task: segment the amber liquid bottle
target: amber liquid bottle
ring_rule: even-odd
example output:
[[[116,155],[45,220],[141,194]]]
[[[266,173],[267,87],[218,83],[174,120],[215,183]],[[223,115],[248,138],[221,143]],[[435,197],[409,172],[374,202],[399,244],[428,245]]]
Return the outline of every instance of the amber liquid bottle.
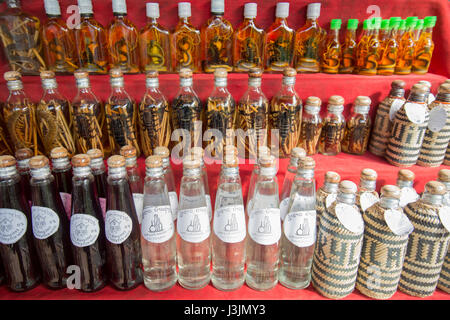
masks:
[[[13,152],[13,148],[9,145],[11,144],[6,134],[7,134],[6,129],[5,130],[1,123],[0,126],[0,155],[11,155],[15,152]],[[1,118],[1,113],[0,116]]]
[[[21,179],[16,168],[16,160],[11,156],[0,156],[0,221],[2,221],[2,227],[0,230],[0,257],[3,262],[4,270],[2,269],[6,277],[6,285],[13,291],[26,291],[36,286],[40,281],[40,270],[33,241],[31,222],[31,216],[29,206],[24,194],[21,189]]]
[[[395,70],[395,74],[405,75],[411,73],[412,65],[414,57],[415,46],[414,35],[414,28],[417,22],[417,17],[408,17],[406,20],[406,28],[404,33],[401,37],[399,44],[398,56],[396,65]]]
[[[346,122],[345,133],[342,142],[342,151],[347,153],[361,155],[366,152],[370,134],[371,126],[371,119],[369,115],[371,100],[368,96],[358,96],[355,100],[350,118]]]
[[[50,154],[52,165],[52,173],[55,178],[55,182],[66,212],[68,217],[70,217],[71,207],[72,180],[72,168],[68,152],[65,148],[61,147],[57,147],[52,150]]]
[[[31,196],[31,192],[30,181],[31,177],[29,165],[29,161],[33,156],[33,151],[28,148],[23,148],[15,151],[15,157],[17,161],[17,166],[18,172],[21,178],[20,183],[21,192],[24,193],[29,205],[31,206],[32,197]]]
[[[377,74],[384,75],[391,75],[394,73],[398,52],[398,44],[397,40],[398,30],[401,20],[401,18],[397,17],[392,17],[389,21],[389,32],[385,39],[381,42]]]
[[[103,158],[103,152],[99,149],[89,149],[86,153],[90,158],[90,165],[91,171],[94,177],[94,181],[100,205],[102,210],[103,216],[105,216],[106,210],[107,181],[107,176],[105,164]]]
[[[346,74],[350,74],[354,71],[356,63],[356,49],[357,45],[356,36],[356,31],[358,27],[358,19],[349,19],[347,23],[347,29],[344,41],[342,45],[342,55],[341,62],[339,68],[339,73]]]
[[[322,128],[321,135],[319,142],[319,153],[326,155],[338,155],[341,151],[341,143],[344,136],[345,128],[345,120],[342,114],[344,107],[344,99],[340,96],[331,96],[328,101],[327,111],[327,115],[323,120],[323,124]]]
[[[315,155],[318,151],[318,145],[321,134],[322,128],[322,120],[320,116],[321,100],[317,97],[311,96],[307,98],[305,103],[304,110],[302,114],[302,119],[300,128],[299,141],[297,146],[303,148],[308,156]]]
[[[339,32],[341,25],[341,19],[332,19],[330,27],[330,33],[327,38],[321,59],[321,68],[324,73],[334,74],[338,74],[340,64],[342,59],[341,47],[339,37]]]
[[[418,74],[423,74],[427,73],[429,68],[434,48],[434,43],[432,39],[432,30],[436,23],[436,16],[430,16],[424,18],[424,29],[415,45],[413,63],[412,68],[412,72]]]
[[[370,34],[358,52],[359,56],[357,60],[358,62],[358,73],[361,75],[376,75],[377,71],[380,52],[379,30],[381,25],[381,18],[372,18],[369,23],[371,24],[370,30]]]
[[[354,69],[354,73],[359,73],[359,70],[360,66],[363,66],[364,62],[365,53],[367,52],[367,48],[369,40],[370,40],[371,32],[372,31],[371,26],[370,19],[367,19],[363,21],[363,29],[360,35],[358,43],[356,47],[356,54],[355,52],[356,60],[356,64]]]

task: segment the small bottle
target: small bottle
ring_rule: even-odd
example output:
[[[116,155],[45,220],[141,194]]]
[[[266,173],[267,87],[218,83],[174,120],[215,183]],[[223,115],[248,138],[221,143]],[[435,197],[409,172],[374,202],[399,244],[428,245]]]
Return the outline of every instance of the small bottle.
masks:
[[[424,18],[424,30],[421,32],[420,37],[415,44],[414,51],[412,66],[412,72],[418,74],[423,74],[427,73],[429,68],[434,48],[434,43],[432,39],[432,31],[436,24],[436,16],[430,16]]]
[[[381,18],[378,17],[371,19],[371,26],[369,29],[370,35],[364,44],[362,48],[358,51],[359,55],[357,59],[358,63],[358,74],[363,75],[376,75],[377,73],[378,64],[380,53],[380,46],[379,35],[378,35],[381,24]]]
[[[414,40],[416,43],[419,39],[423,29],[424,25],[424,19],[418,19],[416,24],[414,28]]]
[[[377,74],[382,75],[392,75],[394,72],[397,59],[399,45],[397,41],[398,28],[401,22],[401,17],[392,17],[389,21],[389,27],[388,31],[385,36],[384,40],[381,40],[379,55],[378,67]]]
[[[67,26],[65,21],[61,17],[61,10],[58,0],[45,0],[44,3],[45,11],[48,19],[42,26],[42,36],[43,50],[46,64],[48,70],[59,73],[73,73],[78,67],[78,63],[77,50],[75,46],[75,38],[73,30]]]
[[[417,201],[420,197],[416,191],[413,186],[414,184],[415,174],[411,171],[407,169],[400,169],[398,173],[396,184],[400,189],[401,193],[400,198],[400,202],[399,204],[402,209],[408,204]]]
[[[253,289],[262,291],[271,289],[277,284],[278,280],[279,258],[279,251],[281,232],[281,223],[279,205],[279,199],[276,160],[274,156],[265,155],[260,158],[260,166],[259,175],[256,184],[252,203],[248,210],[248,227],[247,254],[247,271],[246,282],[249,287]]]
[[[145,161],[146,169],[146,173],[144,189],[144,208],[141,229],[141,240],[144,275],[144,284],[149,290],[156,291],[164,291],[169,289],[177,282],[176,259],[176,241],[175,228],[171,210],[167,186],[164,177],[164,171],[162,161],[159,156],[150,156]]]
[[[240,288],[243,284],[245,279],[246,239],[246,220],[243,199],[241,180],[239,174],[239,160],[236,155],[230,154],[225,156],[221,169],[221,173],[218,184],[215,204],[212,243],[212,272],[211,279],[214,286],[218,289],[224,291],[231,291]]]
[[[438,288],[447,293],[450,293],[450,251],[448,251],[443,264],[438,284]],[[443,203],[446,207],[450,206],[450,169],[441,169],[438,174],[438,181],[444,184],[446,187],[447,192],[444,196]]]
[[[393,121],[397,112],[405,102],[404,94],[405,92],[405,82],[402,80],[394,80],[391,84],[391,89],[388,96],[379,104],[376,110],[376,114],[368,148],[370,152],[378,156],[384,156],[388,140],[389,139]]]
[[[79,154],[72,158],[73,171],[72,188],[72,206],[70,222],[70,235],[72,246],[72,251],[75,264],[80,267],[80,290],[84,292],[91,292],[98,291],[107,284],[106,267],[105,226],[103,217],[96,190],[94,178],[91,172],[89,155]]]
[[[325,42],[325,46],[320,60],[321,64],[321,68],[322,72],[330,74],[338,74],[339,68],[342,58],[342,50],[339,38],[339,33],[342,23],[341,19],[332,19],[330,25],[330,31]]]
[[[379,201],[379,195],[376,190],[377,172],[372,169],[366,168],[361,171],[360,175],[360,179],[358,191],[356,195],[356,200],[355,202],[363,214],[367,211],[366,210]]]
[[[109,64],[110,68],[117,68],[121,69],[123,73],[137,73],[140,71],[139,60],[139,33],[136,27],[127,17],[127,9],[126,0],[113,0],[112,3],[113,14],[114,16],[107,29],[107,33],[109,57]]]
[[[295,37],[294,64],[298,73],[316,73],[320,71],[320,68],[323,42],[326,40],[326,31],[319,26],[318,19],[320,15],[321,3],[310,3],[307,7],[307,18],[304,26],[297,30]]]
[[[31,180],[32,204],[31,208],[32,224],[35,246],[41,267],[43,278],[43,283],[50,288],[55,289],[61,289],[66,287],[69,274],[66,273],[67,269],[72,263],[69,220],[60,197],[58,193],[54,177],[51,173],[48,159],[44,156],[36,156],[30,159],[29,164],[31,171]]]
[[[315,207],[316,201],[315,182],[314,175],[315,161],[309,157],[305,157],[299,160],[298,170],[293,183],[288,209],[288,213],[283,222],[283,228],[280,252],[280,263],[279,280],[281,284],[288,288],[295,289],[301,289],[305,288],[310,284],[311,276],[311,268],[316,236],[316,212]]]
[[[321,102],[320,98],[314,96],[310,96],[306,100],[302,116],[298,146],[304,149],[309,157],[310,156],[316,154],[318,151],[318,147],[319,139],[321,135],[322,127],[322,119],[320,116]]]
[[[39,266],[36,253],[33,242],[30,208],[21,187],[21,179],[16,168],[16,160],[11,156],[0,156],[0,220],[3,226],[0,230],[0,256],[5,269],[0,271],[6,276],[6,283],[10,290],[20,292],[28,290],[34,287],[39,283],[41,278]]]
[[[356,49],[357,45],[356,36],[356,31],[358,27],[358,19],[349,19],[347,23],[347,29],[344,41],[342,45],[342,56],[339,68],[339,73],[344,74],[352,74],[355,68],[356,60]]]
[[[170,202],[170,206],[171,208],[173,221],[176,221],[177,217],[178,203],[178,197],[176,188],[174,175],[171,167],[170,158],[170,150],[166,147],[160,146],[153,149],[153,154],[160,157],[162,160],[163,172],[163,176],[168,190],[168,194]]]
[[[323,214],[336,200],[339,185],[341,178],[339,174],[333,171],[326,171],[324,178],[324,184],[317,190],[316,197],[316,204],[315,206],[317,218],[317,228],[320,224],[320,219]]]
[[[206,286],[210,281],[211,244],[210,237],[211,229],[206,200],[205,195],[205,188],[202,176],[202,166],[199,158],[189,155],[183,158],[183,175],[180,188],[180,198],[178,210],[177,229],[177,261],[179,273],[178,280],[181,286],[187,289],[193,290],[200,289]]]
[[[207,171],[204,161],[204,150],[200,147],[194,147],[190,149],[190,155],[199,160],[201,165],[202,172],[202,176],[206,201],[208,214],[210,222],[212,221],[212,208],[210,192]]]
[[[190,19],[191,15],[191,2],[178,2],[178,12],[179,20],[175,29],[172,35],[171,48],[173,67],[173,72],[180,72],[182,69],[187,68],[194,72],[199,72],[201,69],[200,51],[201,53],[201,38],[200,31],[195,28],[191,23]]]
[[[271,100],[269,117],[270,137],[271,144],[275,144],[278,149],[280,158],[287,158],[291,154],[291,150],[297,146],[299,137],[302,115],[302,101],[299,97],[295,89],[295,85],[297,72],[292,68],[285,68],[283,71],[282,87]]]
[[[341,142],[344,136],[345,130],[345,121],[344,117],[342,113],[344,109],[344,97],[334,95],[329,98],[328,103],[327,109],[327,113],[322,123],[323,124],[320,138],[319,143],[319,152],[325,155],[338,155],[341,151]]]
[[[71,209],[72,180],[72,168],[68,152],[65,148],[61,147],[57,147],[51,150],[50,156],[52,167],[52,173],[55,178],[55,182],[66,212],[68,217],[70,217]]]
[[[110,281],[114,287],[120,290],[129,290],[138,286],[143,281],[142,268],[142,259],[139,224],[127,175],[125,164],[125,158],[119,155],[108,158],[107,199],[105,226],[107,257],[107,265]]]
[[[211,0],[211,16],[201,30],[202,44],[202,65],[204,72],[210,73],[219,68],[225,68],[229,73],[233,68],[233,50],[233,28],[230,22],[224,18],[224,0]]]
[[[238,146],[245,147],[245,153],[248,158],[255,158],[255,153],[259,147],[267,145],[267,138],[269,122],[269,105],[268,100],[261,89],[261,84],[262,70],[256,68],[250,70],[249,73],[248,89],[247,90],[239,101],[238,106],[238,123],[237,127],[247,134],[248,138],[242,135],[238,136]]]
[[[265,38],[265,49],[264,59],[265,71],[270,72],[280,72],[284,70],[284,68],[292,66],[293,56],[294,40],[294,30],[289,27],[287,23],[287,18],[289,15],[289,2],[278,2],[276,8],[276,19],[266,31]]]
[[[125,158],[125,163],[128,179],[130,186],[139,223],[140,225],[142,221],[143,204],[144,200],[143,189],[143,180],[139,172],[139,168],[137,164],[137,154],[135,148],[127,145],[128,146],[123,146],[120,150],[120,155]]]
[[[22,148],[31,148],[36,156],[38,153],[38,141],[37,126],[35,120],[35,106],[24,91],[20,73],[16,71],[9,71],[4,74],[4,78],[7,82],[7,86],[9,91],[9,95],[5,103],[1,109],[1,116],[7,128],[7,130],[15,151]]]
[[[93,15],[92,0],[78,0],[79,11],[81,20],[77,28],[75,28],[75,43],[78,50],[79,64],[80,68],[88,72],[103,74],[107,74],[108,64],[108,45],[107,34],[104,28],[98,21],[94,19]]]
[[[382,19],[381,21],[379,35],[380,49],[384,46],[386,42],[389,38],[389,26],[390,20],[388,19]]]
[[[346,125],[344,137],[342,141],[342,151],[351,154],[363,155],[367,150],[372,124],[369,114],[371,102],[370,98],[366,96],[358,96],[354,102],[350,118],[346,121]]]
[[[244,20],[240,26],[236,30],[234,34],[234,44],[233,42],[234,52],[233,56],[234,60],[234,72],[247,72],[252,68],[263,68],[264,40],[265,32],[255,24],[255,19],[257,15],[257,3],[245,3],[244,8]]]
[[[265,155],[270,155],[271,151],[270,150],[267,146],[260,146],[257,151],[257,158],[255,163],[254,164],[253,169],[251,174],[248,188],[246,205],[246,209],[247,215],[249,212],[249,208],[253,206],[252,204],[256,183],[258,179],[260,172],[260,159]]]
[[[399,28],[398,30],[397,39],[396,39],[398,44],[400,45],[401,40],[404,34],[405,34],[406,28],[406,19],[402,19],[400,22]]]
[[[398,56],[396,65],[395,70],[395,74],[405,75],[411,73],[412,65],[414,57],[415,46],[414,35],[414,28],[417,22],[418,18],[416,17],[408,17],[406,20],[406,28],[404,33],[401,37],[399,44]]]
[[[358,43],[357,43],[355,55],[356,57],[356,64],[354,69],[354,73],[359,73],[360,66],[364,65],[364,60],[365,54],[367,51],[368,42],[369,42],[372,29],[371,19],[367,19],[363,21],[363,28],[360,35]]]
[[[146,3],[146,9],[147,23],[144,28],[140,30],[139,35],[140,60],[141,70],[146,72],[150,71],[167,72],[171,71],[170,37],[169,31],[159,24],[158,19],[160,18],[159,3]]]
[[[20,184],[21,186],[21,190],[25,195],[26,199],[28,202],[29,206],[31,206],[32,197],[31,196],[31,192],[30,181],[31,177],[29,163],[30,160],[33,156],[33,151],[28,148],[18,149],[15,153],[15,157],[17,161],[17,166],[18,172],[21,178]]]
[[[90,165],[91,171],[93,175],[99,201],[102,211],[104,217],[106,213],[106,207],[107,185],[107,177],[105,165],[103,157],[103,152],[99,149],[89,149],[86,153],[90,158]]]
[[[413,296],[422,297],[426,297],[432,295],[436,289],[439,277],[445,257],[447,253],[448,244],[450,240],[450,232],[448,222],[448,207],[444,206],[443,199],[446,192],[445,185],[437,181],[430,181],[425,185],[425,189],[421,199],[413,203],[408,204],[404,210],[414,227],[414,231],[410,234],[399,285],[399,289],[403,292]],[[415,270],[426,270],[427,272],[418,272]]]

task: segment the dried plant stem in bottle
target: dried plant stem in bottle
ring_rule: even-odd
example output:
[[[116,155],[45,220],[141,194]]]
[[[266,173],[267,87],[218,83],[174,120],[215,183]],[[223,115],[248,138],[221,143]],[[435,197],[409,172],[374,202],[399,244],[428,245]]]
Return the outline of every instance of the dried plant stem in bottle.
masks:
[[[318,145],[322,129],[323,124],[320,116],[321,100],[317,97],[311,96],[307,98],[302,115],[302,119],[301,123],[298,143],[297,145],[305,150],[307,155],[315,155],[318,151]]]
[[[0,155],[11,155],[14,153],[12,147],[11,148],[9,141],[7,140],[6,131],[5,133],[2,127],[0,127]]]
[[[345,128],[345,122],[344,118],[342,114],[344,107],[344,99],[340,96],[331,96],[328,101],[327,114],[323,121],[323,125],[320,138],[319,145],[319,150],[321,154],[328,155],[336,155],[341,152],[341,142],[344,136]]]
[[[350,119],[346,120],[346,125],[344,137],[342,141],[342,151],[348,153],[361,155],[366,152],[370,134],[371,126],[371,120],[368,114],[370,109],[371,99],[366,96],[358,96],[355,100]]]

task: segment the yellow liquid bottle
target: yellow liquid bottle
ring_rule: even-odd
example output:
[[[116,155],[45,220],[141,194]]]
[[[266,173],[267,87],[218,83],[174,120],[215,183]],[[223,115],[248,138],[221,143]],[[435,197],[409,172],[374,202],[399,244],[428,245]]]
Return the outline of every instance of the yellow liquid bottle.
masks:
[[[389,30],[387,38],[382,42],[380,49],[379,57],[378,68],[377,74],[382,75],[392,75],[394,72],[396,62],[398,53],[398,44],[397,39],[398,29],[401,22],[401,18],[397,17],[392,17],[389,21]]]
[[[341,19],[332,19],[330,26],[330,33],[327,38],[322,56],[321,63],[322,72],[327,73],[334,74],[338,73],[341,60],[341,47],[339,39],[339,31],[342,23]]]
[[[355,68],[354,73],[358,73],[361,66],[363,66],[364,62],[364,55],[367,50],[367,46],[370,36],[371,27],[369,19],[363,21],[363,29],[361,33],[360,38],[356,47],[356,64]]]
[[[372,25],[370,29],[371,31],[363,47],[361,48],[358,67],[358,73],[362,75],[376,75],[378,66],[380,44],[379,39],[379,31],[381,24],[381,18],[374,18],[370,20]]]
[[[356,31],[358,27],[358,19],[349,19],[347,25],[347,30],[345,36],[344,42],[342,46],[342,55],[339,69],[339,73],[350,74],[354,72],[356,61],[356,49],[357,45],[356,36]]]
[[[432,30],[436,23],[436,16],[430,16],[424,18],[424,28],[421,34],[419,39],[416,43],[414,53],[414,57],[413,61],[412,72],[418,74],[423,74],[427,73],[431,61],[432,55],[434,48],[434,43],[432,39]]]
[[[398,57],[395,70],[395,74],[405,75],[411,73],[412,64],[413,60],[415,43],[414,38],[414,28],[417,22],[418,18],[416,17],[408,17],[406,20],[406,27],[405,32],[401,38],[399,45]]]

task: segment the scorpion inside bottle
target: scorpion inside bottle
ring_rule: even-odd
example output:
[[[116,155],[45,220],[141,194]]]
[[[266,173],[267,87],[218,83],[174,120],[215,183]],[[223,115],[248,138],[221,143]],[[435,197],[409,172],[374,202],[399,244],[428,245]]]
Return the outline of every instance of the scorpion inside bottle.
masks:
[[[323,121],[323,125],[320,138],[319,145],[319,152],[325,155],[337,155],[341,150],[341,142],[343,138],[344,134],[345,126],[345,121],[342,113],[344,109],[344,97],[334,95],[329,98],[328,103],[327,114]]]
[[[311,96],[307,98],[305,105],[301,123],[299,139],[298,146],[304,149],[307,155],[313,155],[317,153],[318,144],[322,129],[322,120],[319,114],[321,106],[321,100],[317,97]]]
[[[346,123],[346,127],[344,137],[342,141],[342,151],[348,153],[361,155],[366,152],[371,128],[371,120],[368,114],[370,109],[371,99],[366,96],[358,96],[355,100],[350,119]]]

